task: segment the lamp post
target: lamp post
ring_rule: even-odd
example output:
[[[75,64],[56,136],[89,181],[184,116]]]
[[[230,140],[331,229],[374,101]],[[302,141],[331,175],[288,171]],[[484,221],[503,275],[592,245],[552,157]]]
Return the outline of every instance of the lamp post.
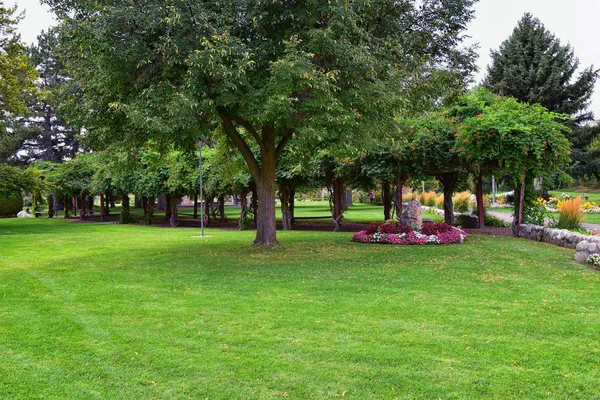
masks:
[[[205,216],[203,198],[203,172],[202,153],[202,149],[204,144],[202,140],[198,142],[199,150],[199,184],[200,202],[200,206],[201,232],[201,236],[204,237],[204,220]]]
[[[492,175],[492,205],[495,205],[496,203],[496,195],[497,189],[496,184],[496,180],[494,175]]]

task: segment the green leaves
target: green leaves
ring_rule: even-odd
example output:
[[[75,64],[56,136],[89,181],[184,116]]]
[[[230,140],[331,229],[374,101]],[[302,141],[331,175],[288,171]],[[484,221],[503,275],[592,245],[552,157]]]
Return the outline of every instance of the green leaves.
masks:
[[[561,44],[560,40],[545,28],[542,22],[527,12],[520,21],[509,38],[503,42],[497,51],[492,51],[492,63],[488,70],[485,85],[492,91],[500,95],[513,97],[531,104],[538,103],[551,111],[566,114],[579,121],[592,120],[592,113],[586,112],[598,73],[590,67],[584,69],[576,79],[574,75],[579,66],[579,62],[570,46]]]
[[[38,75],[36,71],[30,63],[26,53],[26,47],[20,42],[20,38],[16,31],[16,26],[22,16],[17,14],[17,6],[6,7],[0,2],[0,137],[7,134],[6,129],[7,119],[16,116],[20,116],[27,113],[26,103],[35,90],[34,82]]]
[[[569,130],[559,121],[565,121],[566,116],[550,112],[541,106],[522,103],[513,98],[496,98],[492,100],[484,91],[479,90],[463,99],[462,109],[480,107],[480,113],[463,119],[457,129],[455,150],[459,156],[477,170],[485,166],[494,168],[499,167],[518,180],[524,171],[533,176],[539,176],[569,163],[570,145],[565,135]]]

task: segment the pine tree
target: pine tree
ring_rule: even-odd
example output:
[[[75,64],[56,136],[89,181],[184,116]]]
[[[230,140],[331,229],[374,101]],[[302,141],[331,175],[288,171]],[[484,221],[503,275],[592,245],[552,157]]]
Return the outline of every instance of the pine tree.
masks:
[[[52,29],[46,32],[42,32],[38,37],[38,44],[30,47],[28,53],[31,61],[36,67],[39,74],[37,94],[30,99],[28,106],[29,112],[25,117],[15,118],[11,125],[13,140],[12,156],[11,163],[30,163],[38,160],[59,162],[68,159],[72,159],[79,150],[78,129],[67,124],[64,119],[58,112],[58,106],[61,102],[61,92],[69,80],[64,67],[58,54],[60,50],[58,36],[55,30]]]
[[[5,7],[0,0],[0,160],[3,161],[3,150],[13,142],[10,133],[6,128],[11,118],[28,113],[26,104],[34,89],[34,83],[37,73],[30,63],[26,53],[26,48],[22,43],[20,37],[15,28],[23,16],[17,12],[17,6]]]
[[[538,103],[550,110],[571,116],[579,123],[593,119],[592,113],[587,110],[598,73],[591,67],[586,67],[575,80],[574,77],[580,65],[570,45],[564,45],[536,18],[527,12],[518,23],[510,37],[502,43],[499,49],[491,52],[492,63],[488,68],[488,74],[484,82],[485,86],[498,95],[514,97],[523,102],[530,103]]]

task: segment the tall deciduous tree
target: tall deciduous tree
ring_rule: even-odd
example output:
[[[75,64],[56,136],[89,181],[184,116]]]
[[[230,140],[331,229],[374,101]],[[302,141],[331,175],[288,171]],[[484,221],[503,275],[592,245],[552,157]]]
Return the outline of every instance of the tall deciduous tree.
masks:
[[[570,115],[579,123],[593,118],[591,112],[587,111],[598,72],[591,67],[587,67],[576,76],[580,64],[571,46],[562,44],[538,19],[527,12],[518,23],[510,37],[502,43],[499,49],[491,52],[492,63],[488,68],[488,72],[484,85],[494,93],[514,98],[530,104],[539,103],[550,111]]]
[[[12,141],[6,130],[7,123],[12,117],[27,114],[26,104],[34,89],[34,80],[38,74],[29,62],[26,52],[26,47],[20,42],[20,37],[16,32],[16,26],[21,18],[17,13],[17,7],[5,7],[0,0],[0,150]]]
[[[289,141],[324,136],[370,135],[393,128],[395,112],[405,106],[407,84],[419,79],[428,68],[444,69],[462,64],[467,71],[473,59],[456,50],[466,23],[471,19],[474,0],[455,0],[295,1],[160,1],[156,0],[104,2],[88,0],[46,0],[63,22],[65,37],[76,49],[75,70],[84,90],[87,113],[90,135],[114,141],[107,133],[124,122],[138,128],[125,131],[143,133],[131,138],[120,136],[117,140],[146,139],[149,135],[158,140],[189,144],[191,138],[217,131],[227,136],[240,151],[256,184],[259,201],[255,244],[276,244],[275,215],[276,165]]]

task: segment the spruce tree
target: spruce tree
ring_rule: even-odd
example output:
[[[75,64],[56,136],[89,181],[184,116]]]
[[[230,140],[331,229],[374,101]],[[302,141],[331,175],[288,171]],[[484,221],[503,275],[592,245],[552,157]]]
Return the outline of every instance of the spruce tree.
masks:
[[[485,86],[494,93],[503,96],[509,96],[530,104],[538,103],[550,110],[571,116],[578,123],[593,119],[592,113],[587,110],[589,105],[597,73],[591,66],[586,68],[575,77],[579,64],[571,45],[564,45],[536,18],[527,12],[518,23],[510,37],[502,43],[499,49],[491,52],[492,63],[488,68],[488,74],[484,82]]]
[[[49,30],[38,35],[38,44],[31,46],[28,50],[28,54],[31,61],[36,67],[39,77],[37,84],[39,90],[35,95],[30,97],[28,104],[29,111],[27,115],[14,118],[10,125],[13,139],[13,147],[6,150],[12,152],[11,163],[28,164],[38,160],[58,162],[74,158],[79,150],[79,128],[68,125],[58,111],[58,106],[62,101],[64,87],[70,81],[60,57],[60,46],[56,29]]]
[[[518,23],[510,37],[502,43],[499,49],[491,52],[492,62],[488,69],[488,73],[484,83],[487,88],[498,95],[514,97],[523,102],[540,104],[549,110],[570,116],[572,120],[566,122],[572,130],[569,136],[573,150],[573,164],[565,170],[574,177],[593,176],[600,176],[600,166],[598,150],[590,147],[597,134],[598,128],[586,125],[595,118],[588,108],[598,72],[591,65],[577,74],[579,63],[571,46],[562,44],[538,19],[527,12]]]

